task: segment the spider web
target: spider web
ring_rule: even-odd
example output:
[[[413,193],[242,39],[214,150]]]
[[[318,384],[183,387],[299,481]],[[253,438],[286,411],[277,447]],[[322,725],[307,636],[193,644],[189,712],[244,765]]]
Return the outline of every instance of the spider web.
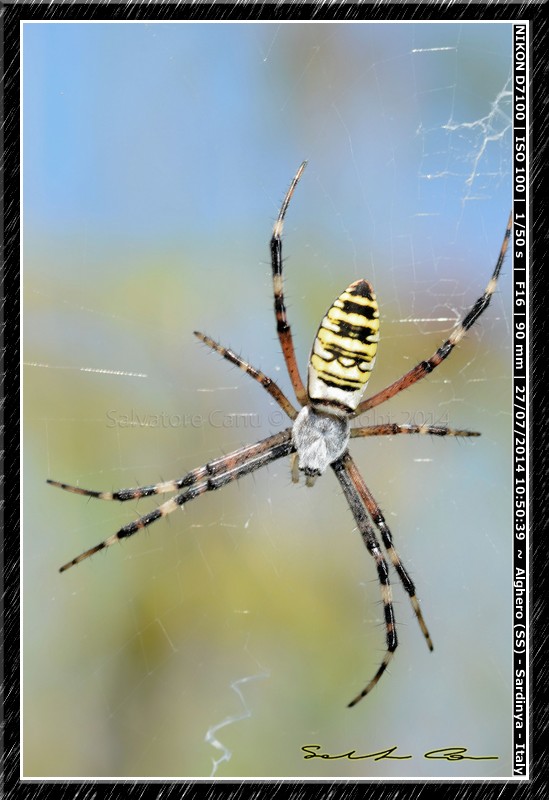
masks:
[[[433,352],[484,289],[497,258],[510,206],[510,25],[456,24],[27,25],[24,35],[25,91],[25,444],[24,631],[25,641],[24,774],[35,777],[424,777],[505,776],[510,769],[510,468],[510,264],[506,265],[491,306],[448,362],[422,383],[370,414],[366,422],[435,422],[482,431],[482,439],[464,441],[406,437],[353,443],[353,455],[392,528],[397,548],[415,580],[436,649],[428,654],[403,590],[392,578],[401,647],[375,692],[350,712],[344,706],[369,681],[383,654],[384,633],[374,565],[364,548],[336,483],[328,473],[313,490],[292,486],[286,459],[217,492],[61,576],[57,567],[155,504],[94,502],[45,487],[46,476],[100,490],[170,479],[288,424],[260,387],[193,341],[192,330],[202,330],[231,347],[290,390],[274,330],[267,243],[280,200],[302,158],[310,161],[288,213],[284,245],[287,303],[302,372],[319,319],[334,297],[359,276],[373,281],[382,309],[382,339],[371,387],[375,392]],[[395,746],[412,760],[310,761],[299,748],[316,742],[328,753],[369,753]],[[425,751],[452,745],[499,759],[458,764],[425,760]]]

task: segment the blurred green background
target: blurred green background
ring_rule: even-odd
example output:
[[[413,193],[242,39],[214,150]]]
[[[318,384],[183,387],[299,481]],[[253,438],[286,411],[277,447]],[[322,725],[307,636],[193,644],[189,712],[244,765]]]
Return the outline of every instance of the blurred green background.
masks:
[[[482,431],[483,438],[465,441],[407,437],[353,442],[353,454],[392,529],[399,552],[415,580],[436,649],[428,653],[404,592],[393,578],[400,646],[388,673],[372,694],[351,711],[345,706],[372,676],[383,654],[384,635],[376,574],[334,477],[328,473],[312,490],[291,484],[287,459],[206,497],[61,576],[57,568],[155,505],[153,500],[118,505],[65,494],[46,485],[47,477],[102,490],[166,480],[287,425],[262,388],[195,341],[191,331],[201,329],[242,354],[292,394],[274,328],[268,242],[280,202],[300,161],[310,161],[288,213],[284,247],[287,303],[302,372],[320,318],[335,296],[359,276],[372,280],[382,308],[382,338],[370,387],[373,393],[433,352],[486,285],[501,244],[510,205],[510,24],[24,24],[23,36],[24,204],[24,775],[31,776],[271,777],[486,777],[509,775],[511,738],[510,259],[490,309],[446,363],[429,378],[373,413],[366,421],[437,422]],[[412,760],[303,760],[302,745],[319,744],[326,753],[373,752],[397,745]],[[425,750],[464,745],[474,755],[497,755],[499,760],[451,762],[425,760]]]

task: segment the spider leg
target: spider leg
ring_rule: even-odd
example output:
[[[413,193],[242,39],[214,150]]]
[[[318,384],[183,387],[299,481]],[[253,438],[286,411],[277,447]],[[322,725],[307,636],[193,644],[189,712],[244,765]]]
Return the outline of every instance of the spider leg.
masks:
[[[352,428],[350,434],[351,438],[374,436],[390,436],[400,434],[428,434],[438,436],[474,437],[482,435],[478,432],[449,428],[445,426],[405,424],[401,425],[388,423],[388,424],[373,425],[364,427]]]
[[[280,433],[266,439],[254,446],[237,451],[189,473],[180,481],[187,481],[184,491],[159,506],[155,509],[123,527],[104,541],[82,553],[61,567],[60,573],[100,551],[148,526],[160,518],[166,516],[190,501],[209,491],[217,489],[291,453],[294,448],[291,438],[291,427]],[[101,493],[90,492],[54,482],[49,480],[51,484],[82,494],[99,497]],[[246,452],[246,457],[240,454]]]
[[[296,359],[293,341],[290,326],[287,320],[283,289],[282,263],[282,234],[285,214],[296,186],[308,162],[304,161],[300,166],[286,194],[276,221],[274,225],[270,245],[274,299],[274,304],[278,335],[289,376],[298,401],[303,407],[308,401],[308,396],[300,375]]]
[[[231,350],[219,344],[208,336],[195,330],[194,335],[224,358],[237,366],[247,374],[260,383],[263,387],[293,421],[298,415],[297,411],[293,406],[275,382],[259,370],[255,368],[245,361]]]
[[[175,492],[193,485],[204,479],[237,469],[242,465],[262,454],[265,450],[265,445],[273,447],[285,442],[291,429],[287,429],[252,445],[245,446],[230,454],[223,456],[187,473],[181,478],[141,487],[127,488],[112,492],[103,492],[91,490],[48,479],[46,482],[51,485],[73,493],[103,500],[114,500],[122,502],[155,495]]]
[[[351,456],[347,453],[342,456],[345,467],[352,481],[374,524],[380,532],[384,546],[405,590],[408,594],[414,612],[429,649],[433,651],[433,644],[422,614],[417,597],[414,584],[403,565],[393,544],[392,535],[383,515],[378,505],[366,485]]]
[[[349,465],[352,461],[347,451],[343,456],[331,464],[333,470],[342,487],[366,547],[376,563],[384,611],[386,634],[386,653],[377,671],[364,689],[347,706],[352,707],[374,688],[385,671],[393,656],[398,644],[389,577],[388,565],[382,553],[374,531],[369,521],[365,506],[355,484],[354,476],[349,470]]]
[[[494,270],[483,294],[475,303],[459,324],[455,328],[450,336],[436,351],[430,358],[421,362],[399,379],[381,391],[360,403],[355,412],[355,417],[388,400],[401,391],[409,387],[429,374],[444,360],[461,340],[465,334],[487,307],[496,288],[497,282],[508,246],[512,225],[512,213],[511,211],[500,251]]]

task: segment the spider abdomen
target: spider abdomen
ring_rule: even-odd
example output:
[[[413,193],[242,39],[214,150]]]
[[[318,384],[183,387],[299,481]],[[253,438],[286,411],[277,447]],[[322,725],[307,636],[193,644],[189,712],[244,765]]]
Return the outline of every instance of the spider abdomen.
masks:
[[[334,414],[348,415],[355,410],[363,397],[369,377],[374,365],[379,335],[379,311],[376,297],[369,282],[365,280],[358,280],[352,284],[336,299],[323,318],[314,341],[309,364],[308,379],[308,393],[311,401],[317,409],[325,408]]]

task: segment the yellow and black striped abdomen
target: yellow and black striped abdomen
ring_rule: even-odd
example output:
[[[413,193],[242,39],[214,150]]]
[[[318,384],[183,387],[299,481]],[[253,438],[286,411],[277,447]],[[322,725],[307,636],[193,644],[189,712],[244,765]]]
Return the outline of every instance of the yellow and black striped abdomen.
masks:
[[[364,394],[374,362],[379,338],[379,312],[376,297],[370,284],[365,280],[359,280],[352,284],[334,301],[322,321],[313,344],[308,373],[308,394],[313,405],[320,409],[324,406],[326,411],[338,414],[350,413],[356,409]]]

